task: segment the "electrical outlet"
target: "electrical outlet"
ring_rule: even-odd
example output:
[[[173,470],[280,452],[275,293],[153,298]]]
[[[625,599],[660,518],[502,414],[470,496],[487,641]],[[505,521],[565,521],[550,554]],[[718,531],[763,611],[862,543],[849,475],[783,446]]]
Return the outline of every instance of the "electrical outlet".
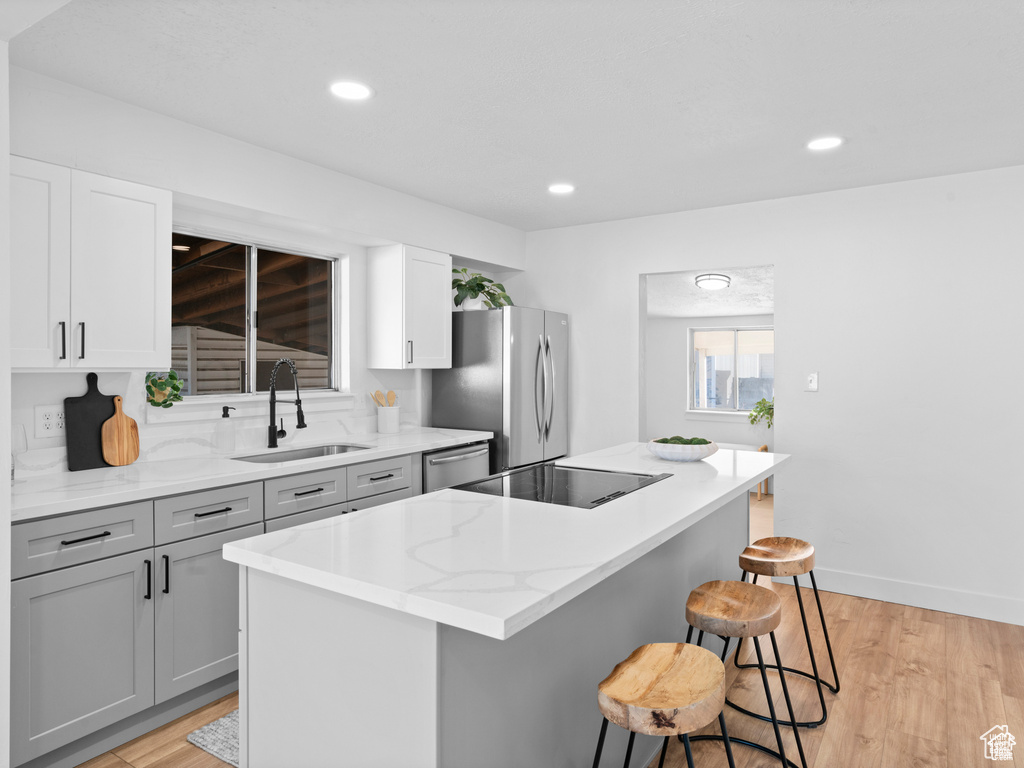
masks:
[[[818,392],[818,372],[814,372],[809,374],[808,373],[805,391],[810,392]]]
[[[65,431],[65,421],[63,405],[44,405],[35,407],[34,411],[35,417],[35,438],[54,438],[62,436]]]

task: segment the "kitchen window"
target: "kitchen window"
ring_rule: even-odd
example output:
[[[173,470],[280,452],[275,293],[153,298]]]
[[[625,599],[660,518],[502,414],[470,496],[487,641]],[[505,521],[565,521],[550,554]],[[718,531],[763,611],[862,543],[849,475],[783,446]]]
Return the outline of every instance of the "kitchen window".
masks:
[[[247,393],[268,391],[272,365],[281,357],[295,360],[302,391],[333,388],[334,306],[334,260],[266,248],[250,243],[241,243],[175,232],[172,238],[172,365],[184,382],[183,395]],[[294,388],[291,372],[284,366],[278,371],[278,388]]]
[[[762,398],[770,399],[774,398],[774,330],[769,328],[717,328],[713,329],[690,329],[690,372],[691,410],[718,412],[748,412]]]

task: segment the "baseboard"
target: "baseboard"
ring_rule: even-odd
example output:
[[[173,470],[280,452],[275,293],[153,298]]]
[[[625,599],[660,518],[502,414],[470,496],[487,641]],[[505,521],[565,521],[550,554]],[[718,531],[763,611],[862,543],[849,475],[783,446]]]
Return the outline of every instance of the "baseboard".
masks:
[[[91,759],[233,692],[238,689],[238,673],[234,672],[161,704],[150,708],[21,765],[19,768],[72,768]]]
[[[889,602],[1024,626],[1024,600],[981,593],[964,591],[911,582],[894,580],[861,574],[819,568],[814,571],[819,589]]]

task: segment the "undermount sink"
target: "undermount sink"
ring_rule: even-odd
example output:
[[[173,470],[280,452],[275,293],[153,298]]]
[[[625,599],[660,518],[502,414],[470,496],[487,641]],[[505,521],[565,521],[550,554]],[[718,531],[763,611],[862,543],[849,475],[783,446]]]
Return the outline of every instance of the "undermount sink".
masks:
[[[341,454],[368,449],[368,446],[364,446],[349,444],[331,444],[288,450],[248,456],[234,457],[235,460],[257,463],[279,463]]]

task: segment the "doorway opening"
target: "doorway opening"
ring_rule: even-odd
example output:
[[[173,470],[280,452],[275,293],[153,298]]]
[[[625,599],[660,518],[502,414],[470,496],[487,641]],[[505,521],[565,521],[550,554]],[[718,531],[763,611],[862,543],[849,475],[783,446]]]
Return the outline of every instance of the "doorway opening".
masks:
[[[728,449],[773,451],[775,435],[763,419],[751,425],[751,414],[760,402],[775,404],[774,265],[705,269],[640,275],[639,441],[669,436],[702,437]],[[751,488],[750,527],[751,541],[772,535],[775,487],[771,477],[760,488]],[[710,274],[727,278],[727,286],[711,291],[698,285],[698,279]]]

